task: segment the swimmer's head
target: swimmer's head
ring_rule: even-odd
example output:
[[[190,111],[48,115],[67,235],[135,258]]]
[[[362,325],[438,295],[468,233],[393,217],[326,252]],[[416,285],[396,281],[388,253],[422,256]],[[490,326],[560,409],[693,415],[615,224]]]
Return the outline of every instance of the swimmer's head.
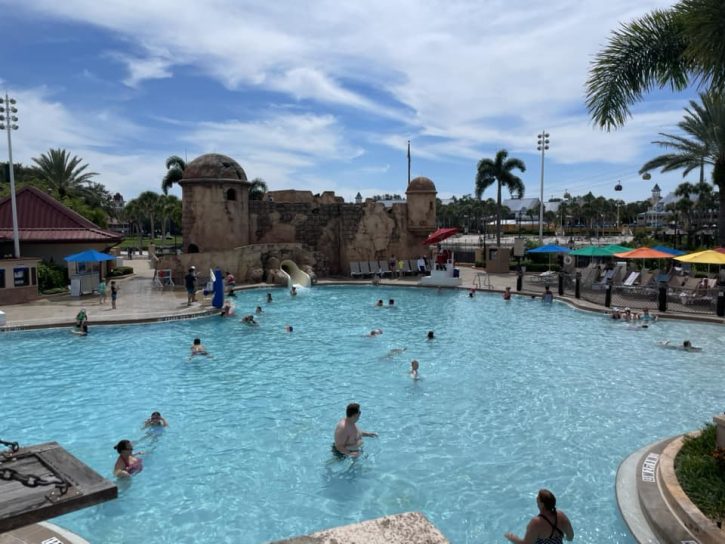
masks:
[[[433,339],[434,337],[434,331],[430,330],[432,331],[428,331],[427,336],[428,339]]]
[[[114,447],[114,448],[119,454],[125,451],[131,452],[133,448],[133,446],[130,440],[120,440]]]
[[[691,341],[687,340],[686,339],[683,343],[683,347],[687,348],[692,347]]]
[[[200,345],[201,343],[201,342],[200,338],[196,338],[193,340],[193,344],[196,345]]]
[[[411,363],[411,369],[414,370],[418,370],[419,366],[419,362],[416,360],[412,360]]]
[[[551,512],[556,512],[556,499],[553,493],[546,489],[541,489],[537,496],[537,502],[540,503],[544,510]]]
[[[347,405],[346,412],[346,417],[348,417],[349,418],[360,414],[360,405],[357,403],[351,403]]]
[[[394,305],[395,303],[394,299],[389,299],[389,305]]]
[[[286,325],[285,328],[286,332],[293,332],[293,326],[289,325]]]

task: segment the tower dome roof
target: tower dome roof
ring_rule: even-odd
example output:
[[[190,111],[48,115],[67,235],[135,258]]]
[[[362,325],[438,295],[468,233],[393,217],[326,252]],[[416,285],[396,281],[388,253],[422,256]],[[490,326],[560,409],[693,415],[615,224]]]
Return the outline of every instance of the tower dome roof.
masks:
[[[437,192],[435,185],[432,180],[426,177],[421,176],[415,178],[411,180],[407,188],[406,193],[415,192]]]
[[[199,179],[210,179],[214,180],[221,179],[247,181],[247,177],[245,172],[241,166],[233,159],[221,154],[212,153],[202,155],[188,163],[184,171],[182,180]]]

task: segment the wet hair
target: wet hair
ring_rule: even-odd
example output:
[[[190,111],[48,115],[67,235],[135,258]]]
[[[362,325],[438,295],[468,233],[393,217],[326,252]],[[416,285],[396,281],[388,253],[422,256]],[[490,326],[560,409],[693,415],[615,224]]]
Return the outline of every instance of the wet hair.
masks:
[[[193,342],[194,345],[199,345],[201,344],[201,340],[199,338],[195,338]]]
[[[427,338],[431,339],[434,338],[434,331],[430,330],[432,331],[428,331],[427,336]]]
[[[114,447],[115,450],[120,454],[122,451],[132,449],[132,444],[130,440],[124,439],[125,440],[120,440]]]
[[[553,513],[556,512],[556,499],[553,493],[546,489],[540,489],[537,498],[541,503],[545,510]]]
[[[688,347],[692,347],[691,341],[689,340],[685,340],[683,343],[683,347],[687,348]]]
[[[419,369],[419,362],[416,360],[412,360],[411,363],[411,368],[417,369],[418,367]]]
[[[154,411],[153,413],[152,411],[151,417],[161,417],[161,416],[160,412],[156,411]]]
[[[394,305],[395,302],[394,299],[389,299],[389,305]]]
[[[346,410],[346,417],[351,417],[360,413],[360,405],[357,403],[351,403],[347,405]]]

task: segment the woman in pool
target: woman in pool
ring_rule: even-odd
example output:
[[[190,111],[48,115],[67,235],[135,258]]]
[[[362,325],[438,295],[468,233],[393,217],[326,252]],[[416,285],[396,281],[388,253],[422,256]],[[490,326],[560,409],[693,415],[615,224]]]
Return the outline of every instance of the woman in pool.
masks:
[[[122,478],[127,478],[142,471],[143,469],[143,462],[138,453],[134,457],[133,452],[133,446],[130,440],[122,440],[113,448],[118,452],[119,456],[115,464],[113,472],[115,477]]]
[[[199,338],[195,338],[191,347],[191,356],[200,355],[209,355],[204,346]]]
[[[541,489],[537,495],[536,501],[540,513],[531,519],[527,527],[523,540],[510,532],[505,533],[504,537],[514,544],[561,544],[565,536],[568,541],[573,540],[574,532],[568,517],[562,512],[556,510],[556,499],[552,492],[546,489]]]

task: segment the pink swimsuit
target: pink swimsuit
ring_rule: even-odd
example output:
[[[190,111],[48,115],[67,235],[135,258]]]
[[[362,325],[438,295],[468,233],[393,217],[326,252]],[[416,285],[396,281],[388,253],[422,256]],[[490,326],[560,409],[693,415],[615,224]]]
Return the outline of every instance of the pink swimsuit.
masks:
[[[130,475],[133,475],[142,471],[143,469],[143,463],[142,459],[137,457],[135,460],[129,463],[124,457],[122,459],[124,463],[126,472]]]

